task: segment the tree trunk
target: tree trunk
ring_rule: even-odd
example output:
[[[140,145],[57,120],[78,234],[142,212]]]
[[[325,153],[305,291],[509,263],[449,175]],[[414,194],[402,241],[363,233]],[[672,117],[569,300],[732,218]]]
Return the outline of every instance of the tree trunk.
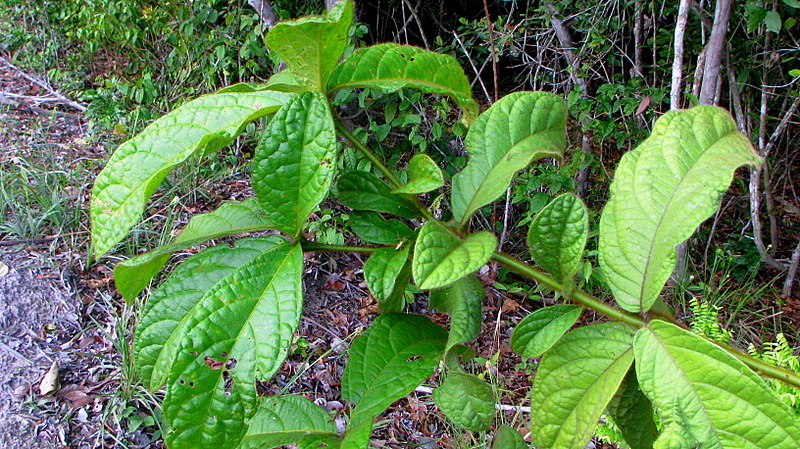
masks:
[[[699,96],[699,103],[703,105],[710,105],[715,104],[715,100],[721,63],[726,46],[726,40],[728,24],[730,16],[732,0],[718,0],[716,6],[713,26],[710,38],[705,51],[706,55],[704,68],[702,85]]]

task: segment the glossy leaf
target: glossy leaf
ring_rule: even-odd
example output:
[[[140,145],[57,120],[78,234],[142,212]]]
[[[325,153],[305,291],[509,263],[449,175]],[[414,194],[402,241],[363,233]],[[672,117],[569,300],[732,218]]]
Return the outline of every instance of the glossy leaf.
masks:
[[[411,272],[408,258],[410,246],[406,245],[399,250],[392,248],[384,248],[374,252],[364,264],[363,268],[365,281],[370,291],[378,301],[381,313],[401,312],[405,305],[404,292],[410,278]]]
[[[412,267],[415,282],[420,289],[431,289],[444,287],[476,271],[488,261],[497,245],[494,235],[486,231],[477,232],[464,239],[459,238],[440,223],[435,221],[429,221],[420,230],[415,246],[413,263]]]
[[[329,412],[303,397],[298,395],[287,395],[289,396],[269,397],[261,399],[256,413],[250,422],[247,432],[237,449],[267,449],[295,443],[320,437],[328,439],[338,438],[336,427]]]
[[[675,266],[675,246],[689,238],[697,226],[717,210],[720,195],[728,188],[735,170],[742,165],[758,166],[761,162],[747,138],[739,132],[730,115],[722,109],[710,106],[699,106],[685,111],[672,111],[659,118],[654,127],[652,135],[636,149],[624,155],[616,171],[609,200],[604,209],[600,224],[599,261],[604,274],[618,304],[628,312],[649,311]]]
[[[272,224],[266,217],[258,202],[254,197],[240,202],[226,202],[215,211],[194,216],[178,236],[169,244],[119,263],[114,270],[114,276],[116,287],[126,301],[131,302],[161,269],[167,261],[172,253],[203,243],[209,240],[240,233],[272,228]]]
[[[457,344],[469,342],[477,338],[480,331],[482,320],[482,302],[486,295],[485,289],[475,274],[471,273],[465,277],[447,286],[430,292],[429,308],[449,313],[451,318],[450,329],[447,346],[448,349]]]
[[[409,87],[430,93],[447,95],[455,99],[468,117],[476,116],[479,108],[472,96],[470,84],[462,68],[456,59],[451,56],[432,52],[421,48],[391,43],[385,43],[359,49],[349,56],[337,66],[328,83],[328,92],[349,88],[360,87],[372,88],[384,93],[392,92],[404,87]]]
[[[507,425],[504,424],[498,427],[491,449],[529,449],[529,445],[524,440],[518,431]]]
[[[341,203],[356,210],[381,212],[388,213],[405,218],[415,218],[419,216],[409,202],[399,195],[392,193],[387,185],[373,174],[365,171],[349,171],[342,174],[337,182],[338,198]]]
[[[303,259],[300,245],[285,243],[261,254],[222,279],[203,295],[184,325],[184,335],[169,374],[163,409],[168,429],[164,436],[168,447],[235,447],[245,435],[248,422],[256,410],[256,380],[268,380],[281,366],[286,356],[302,310],[302,283]]]
[[[538,357],[553,346],[577,321],[581,313],[581,307],[569,304],[560,304],[538,309],[527,316],[517,325],[512,335],[510,345],[516,353],[529,358]]]
[[[345,50],[349,42],[348,32],[353,18],[353,5],[351,0],[344,0],[337,3],[323,16],[309,16],[290,21],[278,22],[266,36],[266,44],[272,50],[286,63],[296,81],[314,91],[323,92],[327,81]]]
[[[634,340],[637,377],[642,389],[659,412],[662,424],[669,429],[668,439],[689,444],[699,443],[704,449],[725,448],[758,448],[800,448],[800,428],[794,414],[770,389],[765,382],[731,354],[712,343],[673,324],[661,321],[651,321],[649,326],[638,330]],[[659,438],[657,445],[664,442]]]
[[[389,313],[380,315],[366,332],[354,340],[349,351],[349,357],[342,379],[342,398],[357,404],[350,418],[348,434],[353,428],[355,433],[371,431],[373,420],[394,401],[408,394],[433,373],[444,350],[447,338],[447,332],[424,316]]]
[[[253,185],[266,215],[280,230],[293,237],[297,237],[303,229],[309,215],[328,194],[334,173],[337,144],[332,115],[326,97],[320,93],[305,92],[294,97],[270,121],[256,150],[253,162]]]
[[[434,402],[449,419],[468,430],[478,432],[487,430],[492,423],[495,410],[494,404],[495,400],[493,389],[489,384],[475,376],[470,374],[455,372],[450,372],[445,380],[433,393]]]
[[[288,242],[280,236],[271,237],[240,239],[233,248],[223,245],[211,247],[187,259],[177,266],[169,277],[148,299],[140,315],[134,342],[134,353],[140,379],[152,391],[159,389],[166,381],[177,352],[183,343],[186,331],[185,324],[196,311],[199,303],[204,294],[219,284],[231,274],[257,257]]]
[[[654,443],[659,435],[654,419],[652,404],[640,389],[636,376],[635,369],[631,368],[607,408],[615,423],[623,435],[628,446],[632,449],[652,449]]]
[[[567,111],[563,100],[552,94],[541,92],[517,92],[505,96],[480,115],[468,132],[465,143],[470,158],[464,169],[453,177],[451,202],[455,219],[463,226],[477,209],[492,202],[505,192],[514,174],[527,166],[534,160],[545,157],[561,158],[566,147],[566,125]]]
[[[551,448],[583,448],[590,439],[605,408],[619,387],[633,361],[632,330],[619,323],[605,323],[577,328],[563,336],[542,359],[532,386],[531,439],[534,447]]]
[[[367,211],[355,211],[350,214],[348,223],[351,229],[358,237],[367,242],[375,243],[385,245],[396,245],[405,240],[412,240],[414,237],[414,232],[408,225],[397,219],[387,219],[375,212]]]
[[[93,255],[98,258],[112,249],[139,220],[150,197],[166,176],[174,167],[192,158],[226,146],[253,120],[276,112],[292,95],[271,91],[245,91],[210,94],[186,103],[148,126],[139,134],[118,147],[94,182],[91,205]]]
[[[430,157],[424,154],[417,154],[409,161],[407,169],[408,171],[409,181],[402,186],[392,190],[393,193],[419,194],[429,192],[438,189],[444,185],[444,178],[440,168]]]
[[[530,225],[527,241],[534,262],[557,279],[562,282],[574,276],[580,268],[583,252],[587,241],[589,228],[588,211],[582,200],[572,193],[565,193],[555,198],[536,215]]]

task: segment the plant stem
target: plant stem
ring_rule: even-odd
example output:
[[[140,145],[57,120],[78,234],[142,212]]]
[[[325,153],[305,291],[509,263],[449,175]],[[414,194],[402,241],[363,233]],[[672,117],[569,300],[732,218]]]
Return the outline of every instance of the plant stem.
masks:
[[[370,162],[380,170],[393,185],[395,187],[400,187],[402,184],[386,165],[368,148],[359,140],[337,119],[335,122],[335,126],[338,132],[347,139],[351,146],[357,150],[370,160]]]
[[[306,241],[302,241],[301,244],[303,251],[330,251],[353,252],[375,252],[384,247],[366,247],[358,246],[336,245]]]

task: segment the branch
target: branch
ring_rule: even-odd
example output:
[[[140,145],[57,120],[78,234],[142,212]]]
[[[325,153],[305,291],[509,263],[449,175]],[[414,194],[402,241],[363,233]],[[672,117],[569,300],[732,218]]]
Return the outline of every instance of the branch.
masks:
[[[27,74],[21,69],[13,64],[0,55],[0,61],[1,61],[10,68],[16,71],[19,75],[43,88],[49,92],[54,99],[49,101],[58,101],[62,104],[84,112],[88,109],[81,104],[74,101],[68,98],[50,86],[44,81]],[[6,97],[13,95],[15,95],[6,93]],[[34,97],[38,99],[42,97]]]
[[[248,0],[248,4],[258,13],[261,21],[268,29],[272,29],[278,21],[278,17],[269,0]]]

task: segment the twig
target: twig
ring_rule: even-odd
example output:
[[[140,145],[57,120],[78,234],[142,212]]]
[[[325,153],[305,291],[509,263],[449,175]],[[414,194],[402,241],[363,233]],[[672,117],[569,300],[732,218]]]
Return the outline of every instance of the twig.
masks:
[[[531,413],[531,407],[523,406],[518,406],[503,404],[499,404],[494,404],[496,410],[501,411],[512,411],[522,413]],[[418,386],[414,391],[420,393],[430,395],[433,393],[433,389],[429,387],[422,386]]]
[[[498,70],[498,64],[494,36],[494,25],[490,18],[487,0],[483,0],[484,11],[487,21],[487,30],[489,34],[490,52],[492,60],[493,76],[493,85],[494,89],[493,96],[493,103],[498,100],[499,91]]]
[[[0,247],[7,246],[11,246],[19,244],[38,243],[43,243],[51,241],[56,239],[76,235],[86,234],[90,231],[76,231],[74,232],[54,235],[36,239],[30,239],[8,240],[0,240]]]
[[[674,56],[672,69],[672,73],[670,97],[670,109],[680,109],[681,99],[681,90],[682,70],[684,50],[684,38],[688,14],[689,0],[680,0],[677,22],[675,26],[674,43]]]
[[[85,112],[88,108],[72,100],[63,95],[51,87],[45,82],[39,79],[33,77],[24,72],[23,70],[13,64],[0,55],[0,60],[9,67],[18,72],[20,76],[21,76],[43,88],[49,92],[53,96],[60,100],[65,105],[69,106],[82,112]]]
[[[409,10],[413,18],[416,22],[418,26],[422,40],[426,49],[430,49],[430,47],[424,32],[423,26],[417,12],[420,2],[417,3],[417,8],[413,7],[408,0],[403,0],[403,3],[405,3]]]
[[[452,33],[457,42],[460,46],[465,54],[469,63],[476,75],[476,79],[477,79],[487,99],[491,103],[492,99],[481,77],[481,72],[477,68],[474,63],[467,49],[455,31],[452,31]]]
[[[794,251],[792,255],[791,262],[788,271],[787,276],[782,289],[782,295],[786,298],[791,296],[793,284],[800,265],[800,240],[797,246]]]
[[[278,21],[278,17],[269,0],[248,0],[248,4],[257,12],[261,21],[268,29],[272,29]]]

